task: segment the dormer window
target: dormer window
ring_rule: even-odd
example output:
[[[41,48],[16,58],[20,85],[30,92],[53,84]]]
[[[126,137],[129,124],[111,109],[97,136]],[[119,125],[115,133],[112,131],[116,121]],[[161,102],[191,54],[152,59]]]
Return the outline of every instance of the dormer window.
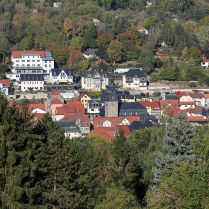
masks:
[[[24,77],[24,80],[26,80],[26,77]]]
[[[56,72],[54,70],[54,76],[56,76]]]
[[[34,80],[34,77],[32,77],[32,80]]]
[[[30,77],[28,77],[28,80],[30,80]]]

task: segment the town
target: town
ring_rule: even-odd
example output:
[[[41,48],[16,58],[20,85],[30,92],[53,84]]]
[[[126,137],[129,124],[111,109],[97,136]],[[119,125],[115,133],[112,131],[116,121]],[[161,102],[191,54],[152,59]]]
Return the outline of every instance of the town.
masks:
[[[12,51],[11,60],[11,72],[7,72],[6,75],[9,80],[0,80],[1,88],[9,100],[11,106],[13,101],[25,98],[30,100],[29,109],[34,116],[35,120],[41,120],[45,113],[49,113],[55,123],[57,123],[65,130],[65,136],[70,138],[87,137],[93,134],[99,135],[108,141],[112,141],[119,132],[121,128],[124,132],[126,137],[133,135],[136,131],[154,126],[158,127],[163,124],[166,124],[170,118],[176,117],[180,111],[187,115],[187,119],[192,125],[201,126],[208,124],[208,120],[209,92],[201,90],[179,91],[174,92],[162,90],[159,92],[149,90],[149,81],[142,68],[125,68],[117,69],[113,72],[103,71],[83,71],[81,75],[78,75],[75,68],[54,68],[54,60],[50,52],[38,51]],[[120,75],[122,80],[116,82],[122,83],[121,87],[116,89],[114,77]],[[10,95],[11,90],[15,93]]]

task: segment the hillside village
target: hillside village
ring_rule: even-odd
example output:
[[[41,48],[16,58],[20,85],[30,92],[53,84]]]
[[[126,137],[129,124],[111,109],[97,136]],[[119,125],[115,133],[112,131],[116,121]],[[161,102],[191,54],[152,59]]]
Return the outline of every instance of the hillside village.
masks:
[[[119,90],[115,88],[114,75],[107,71],[84,71],[80,76],[80,82],[78,79],[75,68],[54,68],[54,60],[50,52],[38,51],[14,51],[11,58],[12,62],[11,71],[5,74],[9,80],[0,80],[2,85],[1,89],[8,95],[10,91],[9,82],[16,88],[14,92],[24,93],[29,93],[38,91],[41,92],[47,91],[46,103],[36,104],[30,103],[29,108],[32,114],[35,114],[35,120],[40,120],[47,112],[51,116],[53,121],[58,124],[64,129],[66,137],[74,138],[79,137],[87,137],[93,134],[101,135],[105,140],[112,141],[122,128],[127,138],[138,130],[155,126],[158,127],[167,122],[170,117],[176,117],[180,111],[187,115],[187,119],[192,125],[201,126],[208,124],[208,120],[209,92],[195,90],[188,92],[179,91],[173,94],[166,93],[154,92],[155,96],[151,96],[140,94],[149,88],[149,81],[142,68],[128,68],[116,69],[115,72],[122,75],[122,84],[123,90]],[[91,97],[89,92],[103,92]],[[130,89],[136,90],[134,94],[130,94]]]

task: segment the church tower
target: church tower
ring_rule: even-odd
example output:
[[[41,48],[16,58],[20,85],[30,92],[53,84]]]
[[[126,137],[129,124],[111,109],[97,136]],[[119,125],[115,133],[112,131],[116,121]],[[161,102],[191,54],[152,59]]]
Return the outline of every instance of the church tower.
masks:
[[[109,79],[108,83],[108,87],[106,91],[105,100],[105,117],[118,117],[118,95],[116,89],[114,87],[114,80],[113,76],[110,76]]]

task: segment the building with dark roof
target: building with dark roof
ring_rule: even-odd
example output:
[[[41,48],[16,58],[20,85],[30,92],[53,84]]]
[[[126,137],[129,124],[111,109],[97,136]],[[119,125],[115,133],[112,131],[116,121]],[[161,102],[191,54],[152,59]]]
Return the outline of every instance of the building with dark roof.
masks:
[[[101,102],[101,100],[93,99],[89,100],[88,99],[87,109],[86,113],[88,114],[91,120],[93,120],[94,117],[99,117],[100,109],[102,105]]]
[[[44,74],[20,74],[19,90],[25,91],[28,90],[35,90],[33,91],[39,90],[43,90],[44,82]]]
[[[108,86],[109,76],[109,72],[107,71],[84,71],[81,75],[81,88],[85,90],[96,91],[101,91],[101,89],[106,89],[107,84]]]
[[[147,120],[143,122],[139,121],[136,121],[132,122],[129,126],[130,131],[133,133],[134,133],[139,130],[142,129],[153,127],[154,125],[151,121]]]
[[[142,68],[133,68],[131,69],[127,72],[123,74],[123,87],[126,88],[137,89],[142,90],[146,90],[147,88],[148,82],[147,77],[144,72],[144,71],[140,69]]]

